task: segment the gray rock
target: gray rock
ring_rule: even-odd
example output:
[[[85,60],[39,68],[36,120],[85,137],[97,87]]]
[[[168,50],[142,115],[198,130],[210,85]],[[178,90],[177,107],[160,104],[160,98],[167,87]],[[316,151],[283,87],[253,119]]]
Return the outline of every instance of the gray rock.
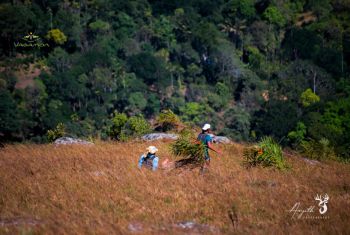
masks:
[[[0,219],[0,227],[9,226],[26,226],[24,225],[34,226],[40,224],[42,224],[42,222],[38,220],[30,218],[24,218],[17,217],[13,218],[8,218]]]
[[[231,143],[231,140],[228,138],[224,136],[212,136],[214,144],[215,143],[220,143],[227,144]]]
[[[70,137],[63,137],[56,139],[54,142],[55,145],[68,145],[72,144],[89,145],[93,145],[93,143],[91,142],[79,139]]]
[[[142,224],[140,223],[130,223],[128,226],[128,230],[134,233],[142,232],[144,229]]]
[[[220,234],[220,232],[219,228],[207,224],[203,224],[197,223],[193,221],[182,221],[184,222],[179,222],[174,224],[170,224],[156,225],[146,224],[139,222],[135,222],[129,223],[127,228],[131,233],[144,234],[144,233],[149,234]]]
[[[141,140],[146,140],[148,141],[164,139],[176,140],[178,137],[178,135],[176,134],[160,133],[149,133],[151,134],[147,134],[141,137],[143,139]]]
[[[203,234],[206,234],[211,233],[218,234],[219,232],[219,231],[216,227],[205,224],[200,224],[193,221],[182,221],[184,222],[177,223],[172,226],[175,228],[181,229],[188,232]]]
[[[320,164],[320,162],[316,160],[309,159],[305,158],[302,159],[307,163],[311,165],[315,165]]]

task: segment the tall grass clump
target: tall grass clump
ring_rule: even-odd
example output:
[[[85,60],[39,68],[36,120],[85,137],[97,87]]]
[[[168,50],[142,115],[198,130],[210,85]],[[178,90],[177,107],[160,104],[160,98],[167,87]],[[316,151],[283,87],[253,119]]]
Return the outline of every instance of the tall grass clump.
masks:
[[[171,152],[175,155],[183,158],[177,162],[181,165],[189,163],[192,164],[199,164],[204,163],[205,159],[204,160],[205,147],[202,143],[198,141],[193,133],[189,131],[182,131],[180,134],[179,138],[171,145]]]
[[[287,166],[284,160],[281,146],[272,139],[274,138],[268,137],[263,137],[257,145],[249,147],[244,148],[243,153],[244,158],[246,164],[251,167],[260,165],[264,167],[275,167],[278,169],[283,169],[287,167]]]

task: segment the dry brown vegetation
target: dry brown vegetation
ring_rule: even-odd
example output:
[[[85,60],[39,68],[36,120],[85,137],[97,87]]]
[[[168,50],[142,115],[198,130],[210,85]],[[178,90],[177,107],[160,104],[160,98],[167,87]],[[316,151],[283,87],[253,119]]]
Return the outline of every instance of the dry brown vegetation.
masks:
[[[49,234],[129,234],[135,232],[146,234],[220,233],[225,234],[349,234],[350,190],[350,165],[331,162],[311,165],[298,156],[286,157],[291,169],[284,171],[262,168],[246,169],[242,164],[242,146],[237,144],[221,146],[224,150],[223,157],[213,155],[210,171],[203,175],[199,175],[199,169],[166,171],[162,170],[155,172],[145,169],[140,172],[137,168],[138,157],[150,143],[140,142],[116,143],[102,143],[91,146],[15,145],[10,145],[0,150],[0,233]],[[329,194],[327,219],[292,219],[292,214],[288,212],[296,202],[300,202],[303,210],[313,205],[316,216],[319,208],[314,198],[318,194]],[[212,226],[206,230],[188,230],[172,226],[180,221],[191,221]],[[153,142],[159,149],[161,159],[170,158],[169,142]],[[140,231],[133,231],[136,226]]]

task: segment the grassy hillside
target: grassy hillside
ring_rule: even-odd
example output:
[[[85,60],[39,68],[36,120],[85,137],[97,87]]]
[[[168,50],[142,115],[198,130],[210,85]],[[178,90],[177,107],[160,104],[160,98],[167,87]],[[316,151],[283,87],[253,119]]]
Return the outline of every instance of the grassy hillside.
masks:
[[[150,143],[140,142],[116,143],[101,142],[91,146],[15,145],[10,145],[0,150],[0,234],[22,233],[27,234],[126,234],[134,233],[149,234],[219,233],[232,234],[349,234],[350,188],[350,165],[345,165],[335,162],[326,162],[311,164],[299,156],[287,155],[287,161],[291,169],[284,171],[262,168],[246,169],[242,164],[242,145],[235,144],[220,146],[224,151],[223,157],[213,155],[211,169],[207,174],[200,175],[198,169],[190,170],[178,170],[153,172],[146,169],[139,171],[137,167],[138,157]],[[319,205],[314,199],[316,194],[329,194],[327,219],[292,219],[292,215],[289,211],[295,203],[300,202],[302,210],[314,205],[314,215],[318,215]],[[169,150],[169,142],[153,142],[159,149],[161,160],[172,157]],[[182,228],[175,225],[183,221],[192,221],[204,225],[191,229]]]

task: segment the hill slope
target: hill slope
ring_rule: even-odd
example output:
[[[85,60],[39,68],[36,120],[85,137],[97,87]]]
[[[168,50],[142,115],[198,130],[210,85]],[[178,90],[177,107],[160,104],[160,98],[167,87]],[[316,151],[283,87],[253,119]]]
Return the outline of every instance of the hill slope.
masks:
[[[137,168],[137,161],[139,156],[149,144],[141,142],[117,143],[103,143],[92,146],[12,145],[0,150],[0,233],[29,232],[51,234],[110,234],[123,233],[161,234],[206,233],[269,234],[274,233],[283,234],[345,234],[350,232],[348,224],[350,207],[350,166],[337,163],[323,163],[311,164],[296,156],[290,156],[287,160],[292,168],[284,172],[263,168],[246,169],[242,165],[242,146],[237,144],[221,146],[225,151],[222,157],[213,156],[210,172],[200,176],[198,170],[175,170],[168,172],[161,170],[154,172],[144,169],[140,172]],[[314,205],[313,213],[305,213],[304,215],[320,216],[318,204],[314,199],[316,194],[329,194],[328,209],[325,219],[293,219],[290,210],[297,202],[301,203],[299,209],[306,209]],[[161,159],[171,156],[168,142],[153,142],[159,149]],[[179,223],[185,221],[193,221],[197,224],[191,228]]]

